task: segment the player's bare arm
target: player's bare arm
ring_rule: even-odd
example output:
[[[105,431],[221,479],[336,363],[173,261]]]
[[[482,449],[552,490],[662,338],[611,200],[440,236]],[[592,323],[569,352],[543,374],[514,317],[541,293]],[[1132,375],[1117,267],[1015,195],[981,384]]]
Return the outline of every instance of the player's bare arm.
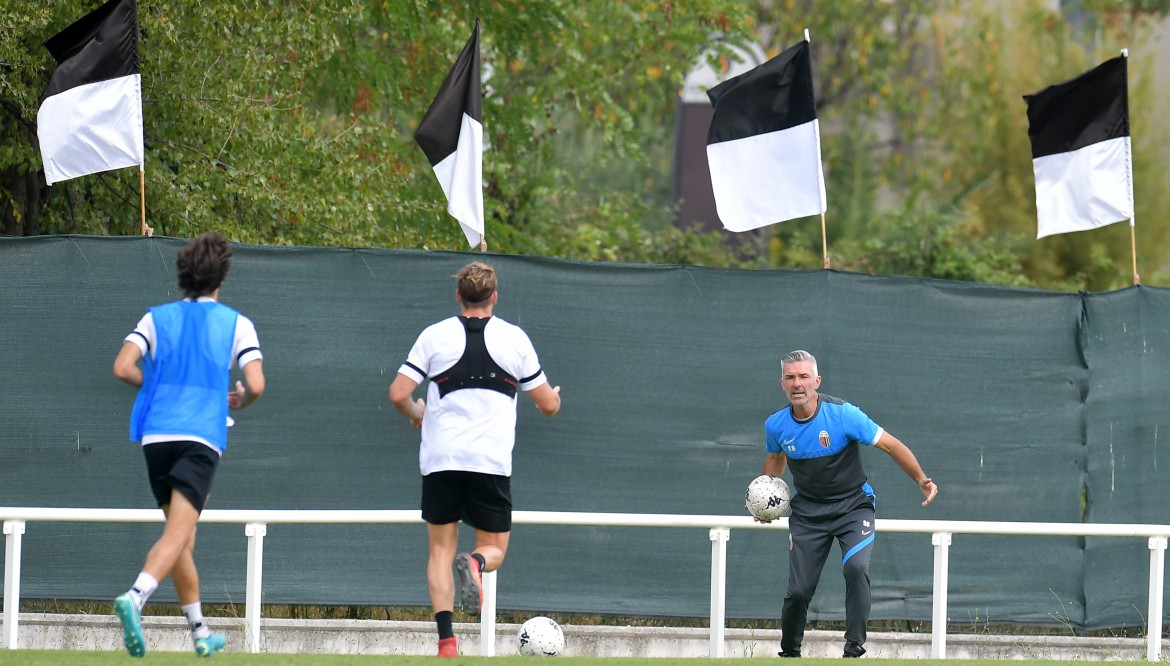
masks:
[[[526,393],[532,399],[541,413],[546,416],[554,416],[559,410],[561,405],[560,390],[559,386],[552,387],[549,383],[546,382]]]
[[[921,506],[927,506],[934,500],[938,492],[938,487],[923,471],[912,451],[898,439],[884,430],[875,446],[890,455],[899,466],[919,487],[925,498]]]
[[[118,379],[134,387],[141,387],[143,380],[143,372],[138,363],[142,356],[142,352],[138,345],[132,342],[125,342],[122,347],[114,362],[113,373]]]
[[[762,473],[767,475],[779,477],[782,476],[786,468],[786,455],[783,453],[767,453],[765,459]]]
[[[234,390],[229,393],[228,399],[229,409],[243,409],[250,405],[262,395],[266,387],[266,383],[262,368],[262,359],[256,359],[247,363],[243,368],[244,380],[236,382]]]
[[[413,400],[413,391],[418,387],[418,383],[411,378],[400,373],[396,377],[389,390],[389,399],[399,413],[408,418],[413,428],[420,428],[425,412],[425,401],[421,398]]]

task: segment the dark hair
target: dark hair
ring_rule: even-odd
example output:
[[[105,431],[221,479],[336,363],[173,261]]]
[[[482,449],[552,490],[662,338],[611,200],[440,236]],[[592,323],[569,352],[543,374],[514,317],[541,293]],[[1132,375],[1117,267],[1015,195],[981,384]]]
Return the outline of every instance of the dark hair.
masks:
[[[455,276],[457,284],[459,299],[466,306],[475,307],[485,304],[496,290],[497,284],[495,270],[490,266],[481,262],[474,262],[463,267]]]
[[[208,232],[200,235],[190,241],[179,251],[176,263],[178,274],[178,286],[187,297],[193,298],[211,294],[222,285],[230,268],[230,261],[232,250],[224,236],[217,232]]]

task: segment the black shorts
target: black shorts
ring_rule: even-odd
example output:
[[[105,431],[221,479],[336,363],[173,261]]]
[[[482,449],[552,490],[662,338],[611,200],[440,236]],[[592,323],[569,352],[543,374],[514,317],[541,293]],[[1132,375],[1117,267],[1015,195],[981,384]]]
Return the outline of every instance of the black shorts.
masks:
[[[487,532],[502,533],[511,531],[512,507],[509,477],[505,476],[463,471],[438,471],[423,477],[421,509],[423,518],[427,523],[439,525],[453,523],[460,520],[471,527]]]
[[[192,441],[174,441],[147,444],[143,446],[151,488],[160,507],[171,503],[172,490],[177,490],[200,512],[204,510],[221,454],[205,444]]]

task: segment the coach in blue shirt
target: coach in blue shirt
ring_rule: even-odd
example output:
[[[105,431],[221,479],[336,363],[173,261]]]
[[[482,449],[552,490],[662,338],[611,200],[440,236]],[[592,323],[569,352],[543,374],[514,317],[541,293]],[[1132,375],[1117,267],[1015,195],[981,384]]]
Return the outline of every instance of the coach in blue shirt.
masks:
[[[818,392],[821,381],[814,356],[800,349],[781,358],[781,384],[790,405],[770,416],[765,422],[766,456],[762,473],[779,477],[790,466],[795,486],[789,523],[789,579],[781,619],[782,636],[780,657],[799,657],[809,606],[834,539],[840,544],[846,589],[846,623],[844,657],[859,657],[865,653],[866,628],[871,602],[868,567],[874,539],[875,497],[860,460],[860,445],[873,446],[887,453],[918,485],[924,496],[923,507],[933,502],[939,489],[923,471],[911,450],[852,404]]]

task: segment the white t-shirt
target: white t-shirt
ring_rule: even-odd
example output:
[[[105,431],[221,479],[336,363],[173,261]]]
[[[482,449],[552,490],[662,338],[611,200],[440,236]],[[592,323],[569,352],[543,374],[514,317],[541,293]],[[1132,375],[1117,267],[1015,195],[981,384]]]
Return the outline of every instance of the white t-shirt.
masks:
[[[506,476],[511,476],[516,419],[516,399],[491,389],[469,388],[452,391],[441,398],[437,385],[432,381],[427,390],[426,408],[421,431],[420,470],[424,476],[437,471],[459,470]],[[452,367],[463,355],[466,344],[466,332],[459,317],[451,317],[428,327],[421,333],[398,372],[420,383]],[[492,360],[518,380],[520,390],[529,391],[547,382],[532,344],[526,333],[519,327],[493,316],[484,327],[484,343]]]
[[[237,367],[241,368],[251,361],[263,358],[259,346],[258,335],[253,322],[240,313],[237,319],[231,357]],[[131,333],[123,341],[136,344],[145,358],[148,352],[153,359],[157,348],[157,333],[152,314],[148,311],[142,318]],[[174,441],[197,441],[220,451],[214,445],[199,437],[181,433],[167,434],[145,435],[142,440],[143,445],[159,442]],[[204,296],[198,298],[197,302],[214,302],[212,298]]]

